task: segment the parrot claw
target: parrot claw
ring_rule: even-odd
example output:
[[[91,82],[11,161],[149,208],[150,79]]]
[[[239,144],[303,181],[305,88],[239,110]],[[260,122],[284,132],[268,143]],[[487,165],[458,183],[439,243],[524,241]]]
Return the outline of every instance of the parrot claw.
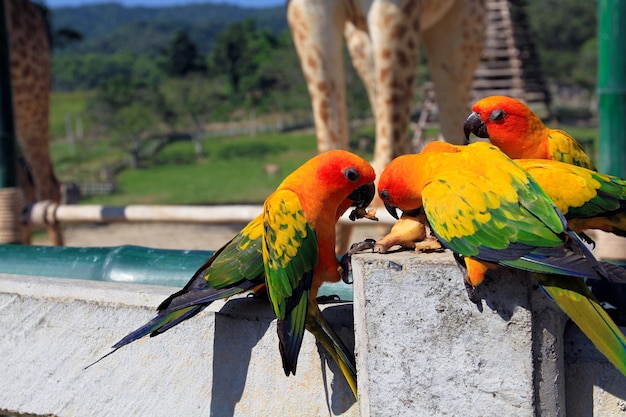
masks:
[[[468,298],[471,302],[479,306],[481,305],[481,301],[479,297],[477,296],[476,291],[476,287],[472,286],[471,284],[464,280],[464,282]]]
[[[596,248],[596,244],[595,242],[590,236],[583,232],[581,232],[577,234],[579,235],[579,236],[584,242],[592,247],[592,250]]]
[[[365,239],[364,241],[360,242],[353,243],[347,253],[343,255],[340,261],[341,273],[341,280],[347,284],[352,284],[350,277],[352,271],[351,262],[351,257],[356,253],[361,252],[368,249],[374,249],[376,242],[374,239]]]
[[[318,304],[324,304],[332,302],[340,302],[341,298],[337,295],[324,295],[322,296],[317,296],[316,300]]]

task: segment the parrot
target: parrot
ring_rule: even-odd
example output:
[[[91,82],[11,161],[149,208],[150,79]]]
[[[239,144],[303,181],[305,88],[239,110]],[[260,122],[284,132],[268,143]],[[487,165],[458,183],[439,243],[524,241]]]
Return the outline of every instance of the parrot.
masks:
[[[279,347],[286,375],[295,374],[298,356],[305,328],[317,325],[327,331],[328,325],[321,314],[316,299],[318,290],[323,282],[337,282],[341,277],[339,261],[335,253],[335,229],[337,208],[356,191],[366,187],[369,203],[373,197],[375,174],[370,164],[360,157],[345,151],[334,150],[315,158],[285,179],[264,203],[262,245],[263,262],[268,295],[277,319],[277,330],[279,338]],[[337,361],[341,368],[348,361]],[[351,385],[356,396],[356,387]]]
[[[586,286],[582,278],[611,279],[611,275],[623,274],[622,269],[600,263],[576,233],[570,229],[566,220],[547,195],[528,173],[493,145],[483,142],[478,142],[464,147],[457,152],[426,152],[403,155],[391,161],[380,175],[378,193],[388,211],[397,218],[396,208],[406,211],[423,210],[434,233],[443,245],[454,252],[458,260],[461,255],[467,263],[466,281],[475,288],[483,281],[485,270],[501,265],[533,272],[542,288],[579,327],[602,353],[626,376],[626,338]]]
[[[579,143],[573,137],[563,130],[547,128],[541,120],[527,105],[516,99],[505,96],[490,96],[477,101],[472,108],[472,112],[465,121],[464,126],[465,137],[468,141],[471,133],[481,138],[486,138],[512,159],[545,159],[559,161],[596,170],[590,158]]]
[[[333,226],[342,214],[351,206],[356,207],[349,218],[354,219],[364,217],[365,209],[373,199],[375,193],[373,169],[361,158],[346,151],[330,151],[314,157],[287,177],[278,187],[279,193],[270,199],[274,205],[279,195],[289,195],[289,206],[294,212],[285,212],[282,225],[267,219],[265,211],[256,217],[200,267],[184,287],[167,298],[157,308],[157,315],[147,323],[127,335],[112,346],[113,350],[88,366],[93,365],[126,345],[147,335],[156,336],[199,313],[215,300],[223,299],[249,291],[262,295],[267,294],[264,258],[264,242],[273,243],[266,248],[274,254],[267,257],[267,261],[272,263],[272,289],[276,294],[276,284],[282,284],[276,277],[283,267],[289,270],[283,277],[292,280],[283,284],[283,292],[288,291],[290,285],[302,279],[310,281],[292,289],[296,292],[307,293],[313,301],[308,303],[305,327],[319,340],[339,366],[356,398],[356,369],[353,356],[325,320],[315,301],[318,289],[324,281],[335,282],[343,277],[346,259],[342,258],[342,264],[331,262],[328,246],[335,235],[329,235],[326,224]],[[295,362],[296,356],[285,370],[285,374],[295,373]],[[315,269],[315,279],[310,280],[311,270],[302,271],[303,267]],[[308,236],[301,236],[302,229],[311,232]],[[284,316],[290,315],[290,310],[284,310]],[[308,199],[299,203],[296,198]],[[309,213],[313,210],[317,210],[314,215]],[[336,179],[341,183],[332,184]],[[317,240],[320,236],[327,240]],[[307,210],[305,218],[303,208]]]
[[[570,228],[580,235],[587,229],[596,229],[622,236],[626,236],[626,180],[582,167],[549,159],[515,159],[515,163],[521,166],[546,193],[568,221]],[[426,146],[422,152],[446,152],[450,153],[461,152],[464,146],[450,144],[445,142],[432,142]]]
[[[626,237],[626,180],[581,167],[551,160],[519,159],[514,161],[521,166],[540,186],[548,195],[567,220],[571,228],[580,235],[587,229],[596,229]]]

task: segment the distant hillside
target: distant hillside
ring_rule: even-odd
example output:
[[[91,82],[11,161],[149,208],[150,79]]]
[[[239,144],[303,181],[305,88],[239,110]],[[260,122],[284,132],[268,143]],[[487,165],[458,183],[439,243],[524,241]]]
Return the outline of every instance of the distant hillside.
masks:
[[[180,29],[186,29],[194,42],[198,45],[201,54],[209,50],[215,36],[231,23],[249,18],[255,18],[258,28],[267,29],[277,34],[287,29],[285,7],[277,7],[260,9],[246,8],[223,4],[193,4],[181,6],[152,8],[146,7],[126,7],[116,3],[106,3],[76,7],[51,8],[52,28],[69,27],[82,33],[84,40],[76,45],[54,52],[58,54],[95,52],[100,53],[113,53],[123,50],[128,50],[138,53],[152,53],[168,43],[175,32]]]

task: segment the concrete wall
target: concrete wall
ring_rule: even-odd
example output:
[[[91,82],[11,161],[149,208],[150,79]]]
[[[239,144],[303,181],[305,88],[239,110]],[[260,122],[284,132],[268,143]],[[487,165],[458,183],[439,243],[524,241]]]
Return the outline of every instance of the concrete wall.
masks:
[[[109,350],[109,346],[153,316],[154,308],[174,290],[170,287],[164,287],[0,275],[0,357],[2,361],[0,384],[0,410],[39,415],[72,416],[273,416],[358,415],[358,410],[349,388],[334,363],[328,366],[326,356],[320,354],[313,337],[307,332],[299,359],[297,375],[286,378],[282,369],[275,326],[269,304],[263,300],[234,299],[226,303],[215,303],[214,307],[158,337],[137,341],[88,369],[83,368]],[[328,305],[325,310],[344,338],[352,334],[352,305]]]
[[[358,416],[626,416],[626,378],[607,362],[526,275],[500,271],[498,277],[485,283],[477,293],[484,301],[477,307],[467,299],[461,275],[449,254],[418,255],[405,252],[385,255],[363,254],[354,258],[355,299],[354,314],[360,401],[356,404],[340,372],[307,332],[295,377],[285,377],[281,367],[274,321],[268,305],[264,300],[238,299],[216,304],[199,315],[160,336],[135,342],[85,371],[84,367],[108,351],[108,346],[152,317],[154,308],[174,290],[170,287],[148,286],[7,275],[0,275],[0,359],[0,410],[38,415],[77,416]],[[324,312],[347,343],[353,343],[353,304],[326,304]]]
[[[357,256],[353,263],[355,278],[355,328],[361,416],[593,416],[626,416],[626,378],[606,360],[540,289],[527,273],[500,270],[478,288],[478,296],[483,300],[479,307],[468,300],[460,271],[449,253],[420,255],[403,252],[384,256],[371,254]]]

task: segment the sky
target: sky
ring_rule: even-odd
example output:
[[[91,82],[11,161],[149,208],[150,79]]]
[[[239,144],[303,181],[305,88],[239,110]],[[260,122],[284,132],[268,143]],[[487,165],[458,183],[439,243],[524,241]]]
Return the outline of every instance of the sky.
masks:
[[[51,8],[94,4],[107,2],[109,3],[113,2],[122,4],[126,6],[145,6],[152,7],[171,6],[182,5],[192,3],[216,3],[236,5],[243,7],[267,7],[284,5],[287,0],[44,0],[44,3]]]

